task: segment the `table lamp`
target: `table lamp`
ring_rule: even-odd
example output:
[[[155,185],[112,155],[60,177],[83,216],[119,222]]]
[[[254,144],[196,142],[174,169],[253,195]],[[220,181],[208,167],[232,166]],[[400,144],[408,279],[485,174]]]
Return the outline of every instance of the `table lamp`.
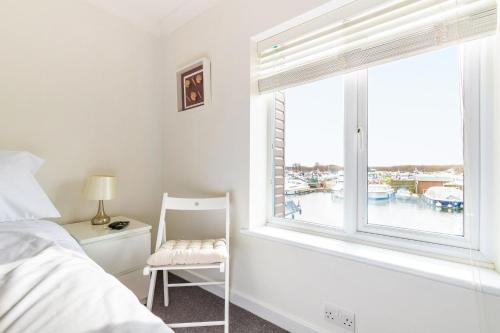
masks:
[[[91,176],[87,179],[84,192],[85,196],[88,200],[99,200],[98,211],[96,216],[92,218],[91,223],[94,225],[99,225],[106,224],[110,222],[110,217],[105,214],[103,200],[110,200],[114,198],[116,194],[116,177],[110,176],[94,175],[96,176]]]

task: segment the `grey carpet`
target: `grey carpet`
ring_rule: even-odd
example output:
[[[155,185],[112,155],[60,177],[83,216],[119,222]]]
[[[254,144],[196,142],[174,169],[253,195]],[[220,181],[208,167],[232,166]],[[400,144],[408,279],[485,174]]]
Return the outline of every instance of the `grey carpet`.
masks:
[[[218,321],[224,319],[224,300],[198,287],[182,287],[170,288],[169,292],[170,302],[168,307],[163,307],[163,280],[161,273],[156,276],[157,278],[153,308],[153,313],[162,318],[165,323],[181,322],[204,321]],[[230,308],[229,329],[230,333],[282,333],[286,331],[257,316],[231,303]],[[222,325],[215,327],[181,328],[174,330],[178,333],[215,333],[224,332]],[[169,283],[181,283],[186,281],[174,275],[169,274]]]

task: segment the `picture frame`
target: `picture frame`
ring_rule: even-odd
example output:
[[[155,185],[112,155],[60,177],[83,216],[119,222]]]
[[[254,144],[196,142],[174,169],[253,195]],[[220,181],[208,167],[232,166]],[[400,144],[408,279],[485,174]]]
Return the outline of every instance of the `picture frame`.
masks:
[[[210,62],[208,58],[202,58],[194,62],[177,70],[177,112],[200,110],[205,109],[211,102],[211,79]]]

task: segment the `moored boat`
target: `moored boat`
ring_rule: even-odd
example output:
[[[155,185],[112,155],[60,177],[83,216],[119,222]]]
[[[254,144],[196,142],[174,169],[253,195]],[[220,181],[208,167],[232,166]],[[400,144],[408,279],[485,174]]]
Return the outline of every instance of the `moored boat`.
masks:
[[[431,205],[440,208],[444,208],[463,209],[463,191],[457,188],[446,187],[442,186],[433,186],[426,190],[423,196],[424,200]]]
[[[285,194],[287,195],[294,194],[298,194],[308,192],[310,191],[310,188],[307,182],[304,181],[299,179],[292,179],[286,178],[285,185]]]
[[[343,199],[344,197],[344,184],[343,182],[339,182],[334,185],[331,190],[332,196],[332,198],[336,198]]]
[[[412,198],[412,193],[406,187],[402,187],[397,190],[395,195],[397,199],[402,200],[408,200]]]
[[[369,184],[368,187],[368,199],[373,200],[385,200],[389,199],[394,196],[394,189],[390,186],[386,184]]]
[[[307,178],[308,186],[313,189],[315,188],[319,188],[321,186],[320,179],[319,175],[316,173],[312,173],[308,179]]]

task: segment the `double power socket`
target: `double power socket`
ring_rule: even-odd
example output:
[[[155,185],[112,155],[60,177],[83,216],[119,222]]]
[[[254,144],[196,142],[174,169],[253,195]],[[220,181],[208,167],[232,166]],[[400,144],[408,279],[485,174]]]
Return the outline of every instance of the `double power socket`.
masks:
[[[324,315],[325,319],[333,323],[350,331],[355,332],[355,315],[354,313],[339,307],[333,304],[326,304],[325,306]]]

